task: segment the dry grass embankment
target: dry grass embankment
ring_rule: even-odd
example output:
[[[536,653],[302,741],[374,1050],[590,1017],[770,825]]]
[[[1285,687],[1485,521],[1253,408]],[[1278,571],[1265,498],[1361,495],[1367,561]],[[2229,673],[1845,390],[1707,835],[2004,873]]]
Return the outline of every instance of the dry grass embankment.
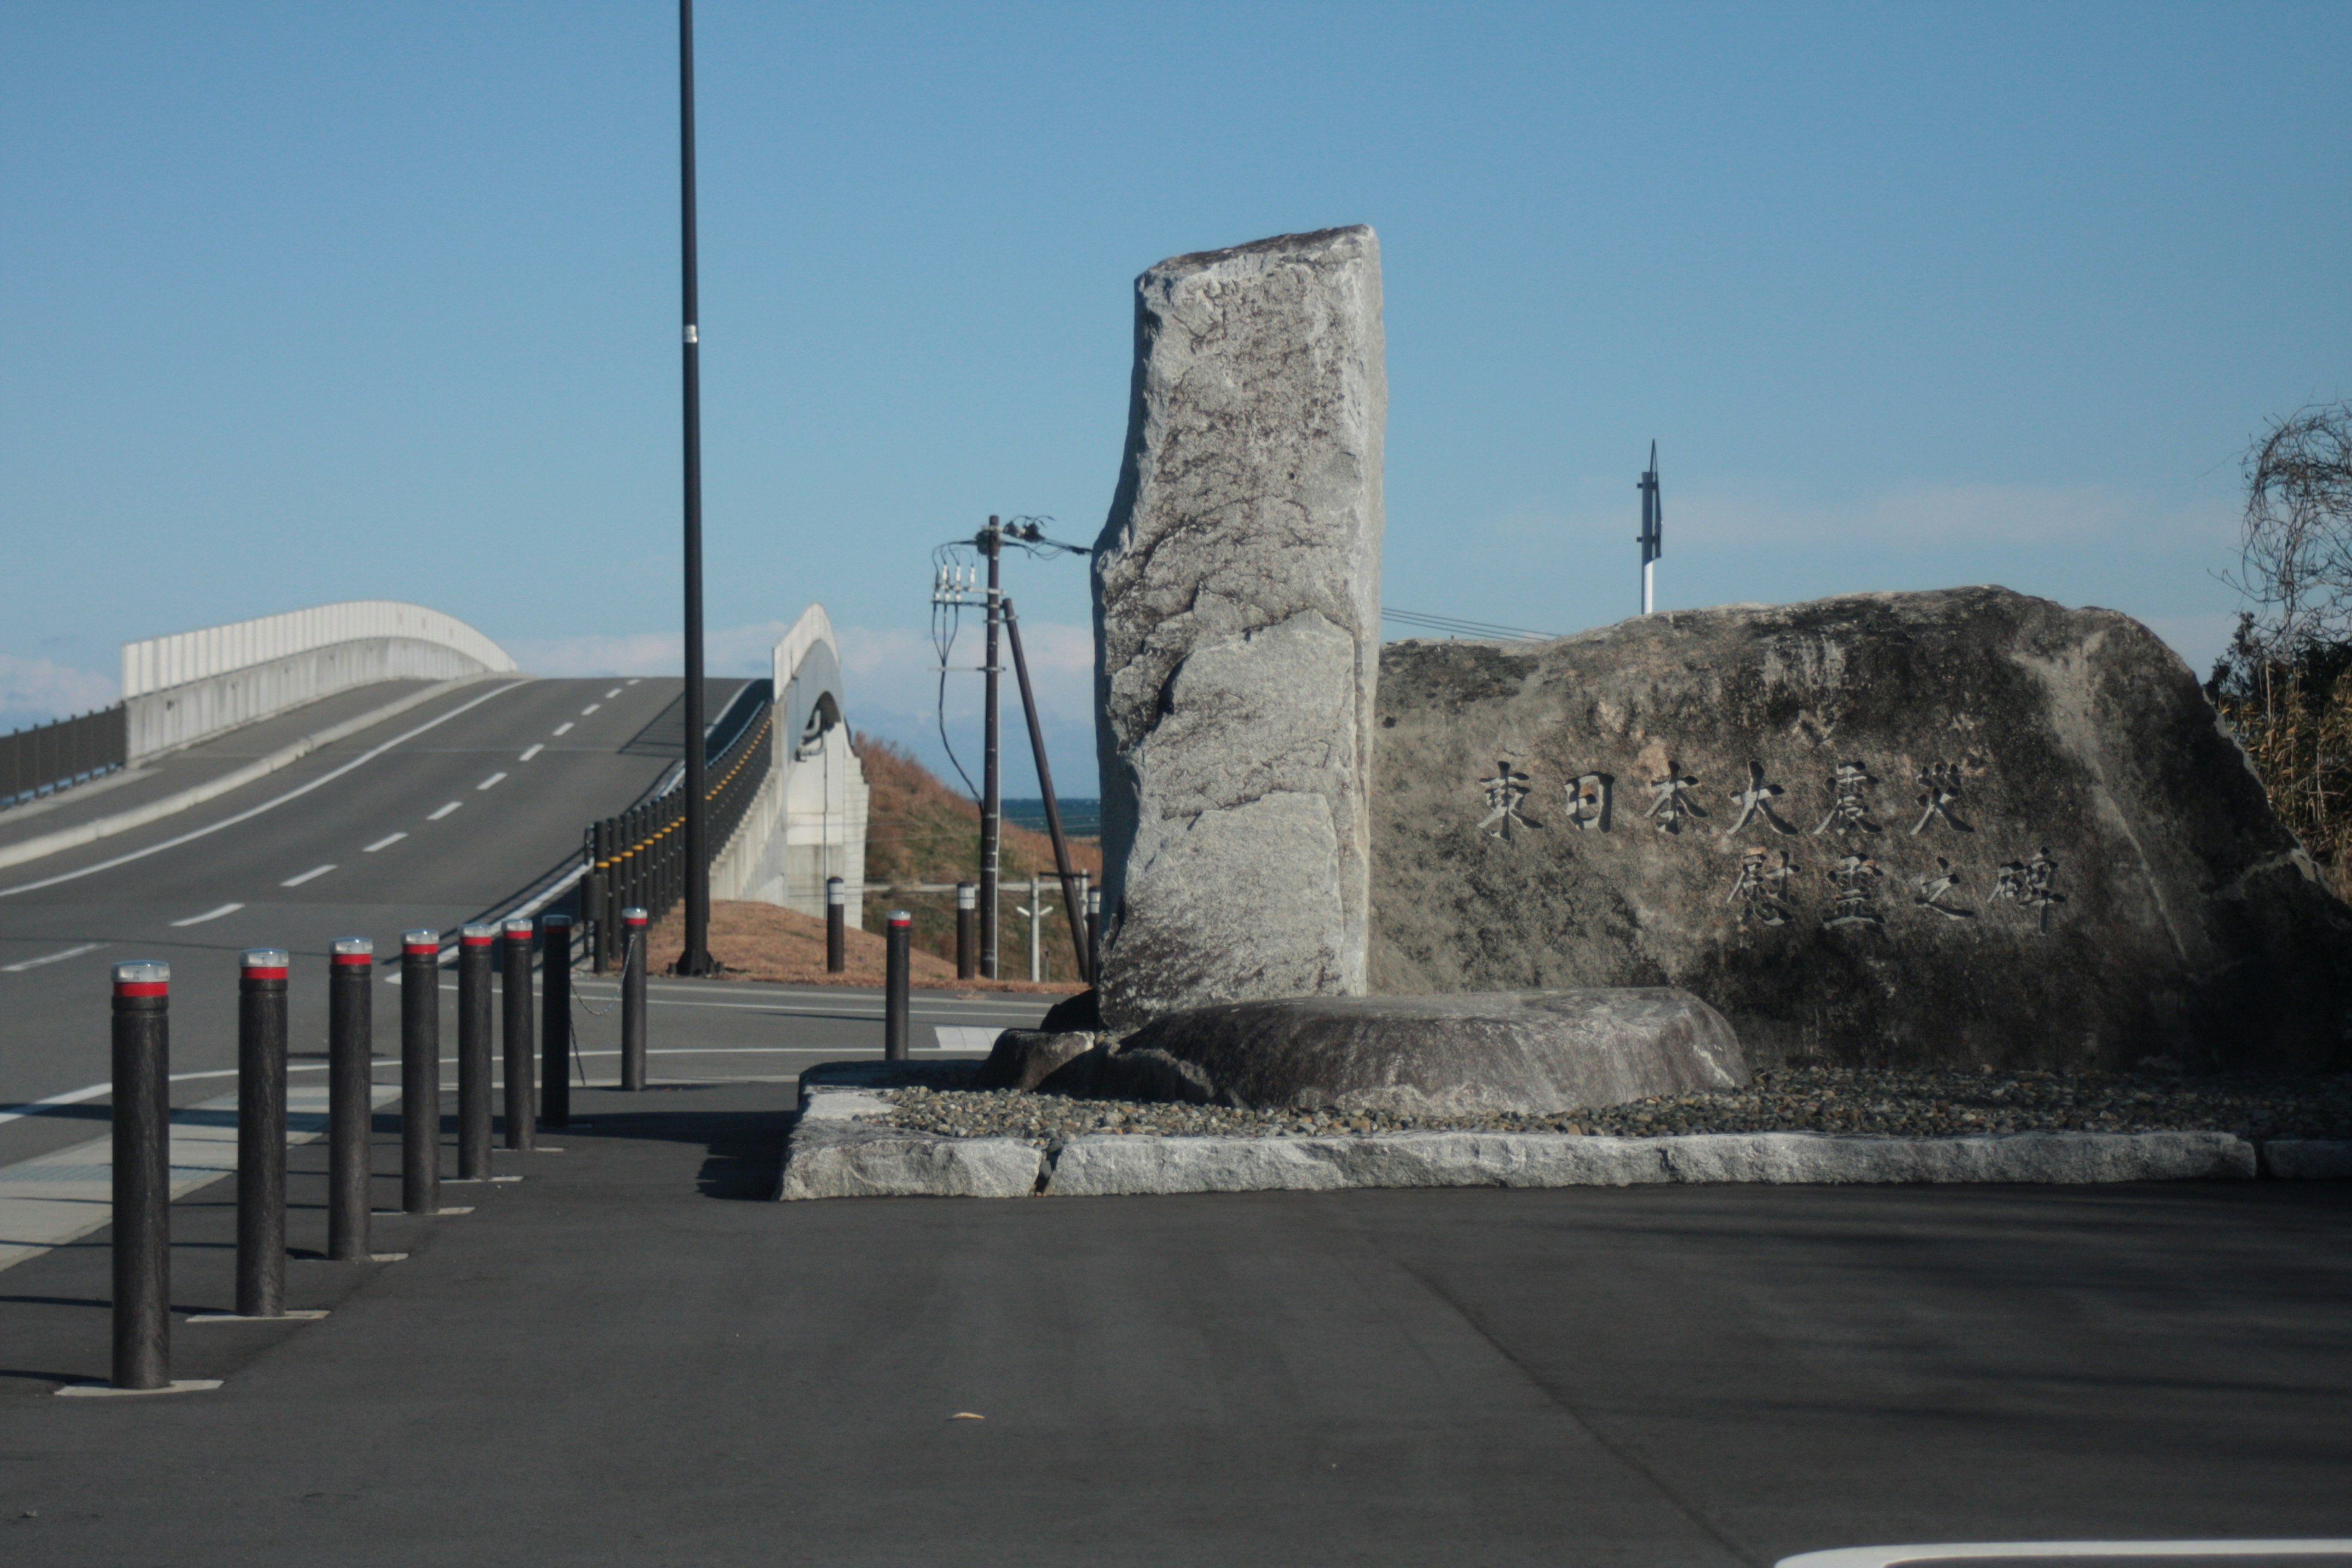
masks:
[[[885,984],[885,938],[854,927],[845,933],[846,973],[833,975],[825,971],[824,923],[821,919],[757,901],[713,900],[709,947],[723,968],[720,979],[877,987]],[[965,992],[1013,992],[1063,994],[1077,988],[1069,983],[1033,984],[1025,981],[958,981],[950,952],[949,959],[920,951],[911,952],[910,983],[916,987]],[[650,950],[656,973],[672,967],[684,947],[682,907],[653,929]]]

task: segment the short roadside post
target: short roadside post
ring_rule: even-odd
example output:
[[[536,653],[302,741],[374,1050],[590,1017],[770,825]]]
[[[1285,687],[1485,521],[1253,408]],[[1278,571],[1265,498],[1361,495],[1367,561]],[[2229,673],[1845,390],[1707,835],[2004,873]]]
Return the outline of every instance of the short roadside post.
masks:
[[[286,1126],[289,952],[278,949],[256,949],[244,952],[240,964],[237,1089],[237,1235],[236,1313],[242,1318],[276,1318],[284,1314],[287,1201],[287,1151]]]
[[[621,910],[623,956],[621,1041],[623,1089],[641,1092],[646,1086],[646,1060],[647,910],[633,905]]]
[[[168,963],[136,960],[114,965],[112,1016],[112,1379],[116,1388],[151,1390],[170,1386]]]
[[[487,1181],[491,1177],[493,1118],[492,1104],[492,956],[499,928],[489,924],[467,924],[461,929],[458,959],[458,1180],[471,1182]]]
[[[829,973],[843,973],[846,968],[845,917],[846,896],[845,880],[838,877],[828,877],[825,883],[826,900],[826,969]]]
[[[1043,980],[1042,930],[1044,920],[1043,899],[1044,883],[1041,876],[1033,873],[1030,879],[1028,927],[1029,978],[1033,984]]]
[[[541,917],[541,1121],[551,1131],[568,1126],[570,1081],[569,1051],[571,1036],[570,985],[572,921],[568,915],[551,913]]]
[[[885,1059],[903,1060],[908,1058],[909,1012],[911,915],[907,910],[893,910],[887,915],[887,931]]]
[[[438,932],[433,930],[412,930],[404,933],[402,968],[402,1022],[401,1096],[403,1144],[403,1210],[409,1215],[430,1215],[438,1212],[440,1103],[439,1058]]]
[[[974,979],[978,974],[977,932],[979,888],[974,882],[963,881],[956,885],[957,975],[960,980]]]
[[[1102,893],[1100,888],[1092,888],[1087,890],[1086,922],[1090,973],[1086,977],[1091,984],[1099,981]]]
[[[529,917],[516,917],[504,921],[502,997],[505,1145],[509,1151],[530,1152],[534,1148],[534,1106],[535,1100],[532,994],[531,985],[533,922]]]
[[[332,942],[330,980],[330,1100],[329,1258],[338,1260],[366,1260],[370,1255],[373,998],[373,943],[367,937],[346,937]]]

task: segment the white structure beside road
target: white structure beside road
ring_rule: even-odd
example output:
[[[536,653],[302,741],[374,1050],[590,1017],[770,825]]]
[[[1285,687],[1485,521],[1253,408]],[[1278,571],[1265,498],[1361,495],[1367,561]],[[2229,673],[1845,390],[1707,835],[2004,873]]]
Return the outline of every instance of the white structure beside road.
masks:
[[[737,831],[712,865],[712,897],[761,901],[823,917],[827,878],[843,878],[848,901],[846,920],[854,927],[862,921],[868,790],[844,718],[840,661],[833,627],[822,605],[812,604],[773,647],[772,672],[774,700],[771,768]]]
[[[187,744],[354,686],[392,679],[444,680],[515,671],[515,661],[490,638],[456,617],[409,603],[366,600],[338,603],[122,645],[121,668],[130,761]]]

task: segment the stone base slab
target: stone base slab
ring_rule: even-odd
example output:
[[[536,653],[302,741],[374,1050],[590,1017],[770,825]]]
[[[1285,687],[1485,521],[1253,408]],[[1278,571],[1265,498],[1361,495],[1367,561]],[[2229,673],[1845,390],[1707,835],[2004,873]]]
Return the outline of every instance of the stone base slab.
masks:
[[[1095,1196],[1222,1192],[1471,1186],[1518,1188],[1726,1183],[1832,1184],[1948,1183],[2069,1184],[2165,1180],[2252,1180],[2257,1174],[2256,1145],[2229,1133],[2203,1131],[2120,1133],[2043,1131],[1954,1138],[1902,1138],[1789,1132],[1691,1134],[1650,1138],[1462,1131],[1410,1132],[1343,1137],[1167,1137],[1091,1133],[1045,1150],[1012,1138],[956,1139],[868,1123],[882,1102],[865,1093],[814,1090],[788,1149],[778,1197],[884,1196]],[[2313,1151],[2329,1151],[2352,1172],[2352,1144],[2274,1142],[2262,1162],[2273,1175],[2339,1173]]]

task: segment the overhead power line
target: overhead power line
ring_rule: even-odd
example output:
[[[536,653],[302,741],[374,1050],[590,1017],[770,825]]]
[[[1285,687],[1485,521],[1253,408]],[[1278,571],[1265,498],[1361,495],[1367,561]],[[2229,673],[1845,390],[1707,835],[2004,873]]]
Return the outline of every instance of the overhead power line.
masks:
[[[1454,617],[1431,615],[1383,605],[1382,619],[1406,626],[1477,640],[1515,640],[1545,641],[1553,640],[1563,634],[1486,623]]]

